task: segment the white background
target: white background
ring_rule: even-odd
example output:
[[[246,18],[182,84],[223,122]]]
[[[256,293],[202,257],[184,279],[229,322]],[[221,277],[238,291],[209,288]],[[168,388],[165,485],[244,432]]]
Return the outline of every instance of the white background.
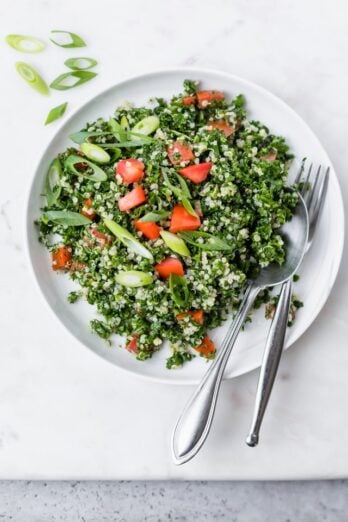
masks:
[[[0,204],[0,478],[205,478],[220,479],[341,477],[348,474],[347,417],[346,401],[348,385],[346,250],[337,282],[326,306],[312,327],[283,358],[279,377],[264,425],[261,445],[252,451],[244,443],[252,408],[257,376],[255,372],[224,384],[213,429],[205,447],[194,461],[178,469],[171,464],[168,437],[191,389],[154,384],[125,375],[81,346],[65,332],[45,305],[31,277],[24,251],[24,202],[34,167],[42,150],[55,132],[56,124],[44,128],[43,122],[49,109],[68,99],[71,110],[106,87],[128,76],[170,66],[191,65],[221,69],[259,83],[285,100],[308,122],[327,150],[336,168],[345,200],[348,195],[347,100],[348,84],[347,61],[348,41],[346,2],[337,0],[328,2],[308,1],[170,1],[150,0],[104,1],[2,0],[0,4],[0,117],[1,170]],[[47,40],[50,28],[72,30],[82,35],[89,43],[81,54],[99,59],[98,78],[80,88],[66,93],[54,93],[46,99],[30,89],[16,74],[13,62],[22,60],[34,64],[49,81],[63,71],[63,60],[78,53],[49,45],[43,54],[21,55],[2,42],[6,33],[33,34]]]

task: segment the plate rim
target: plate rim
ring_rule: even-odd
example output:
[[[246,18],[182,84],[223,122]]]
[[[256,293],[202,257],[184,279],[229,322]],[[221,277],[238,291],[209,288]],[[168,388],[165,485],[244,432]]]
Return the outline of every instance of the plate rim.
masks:
[[[107,359],[85,344],[71,332],[50,304],[39,282],[34,269],[30,248],[30,228],[32,224],[29,219],[31,197],[34,183],[42,161],[53,141],[62,130],[64,126],[68,125],[73,119],[89,105],[118,87],[126,83],[162,75],[166,73],[177,74],[189,72],[205,75],[216,75],[228,80],[239,82],[248,86],[266,96],[273,99],[292,115],[307,131],[322,151],[333,171],[334,175],[333,180],[338,198],[337,205],[340,223],[339,242],[336,249],[336,253],[331,270],[331,278],[325,292],[318,303],[310,319],[291,337],[291,341],[287,340],[284,349],[286,350],[296,343],[300,338],[310,327],[317,318],[328,299],[335,284],[342,259],[344,245],[345,231],[344,206],[342,192],[335,168],[326,150],[315,133],[302,117],[287,103],[283,99],[266,88],[250,80],[218,69],[190,66],[179,66],[175,67],[165,67],[144,73],[124,77],[119,81],[102,89],[79,105],[70,114],[68,118],[61,122],[42,150],[38,155],[38,159],[34,165],[33,173],[29,180],[26,189],[24,220],[25,252],[32,277],[35,281],[35,285],[47,307],[60,324],[75,340],[82,348],[87,349],[104,362],[110,364],[116,369],[149,382],[179,386],[197,385],[203,377],[181,380],[149,375],[119,365]],[[222,380],[229,380],[248,373],[258,368],[261,364],[257,363],[247,370],[243,369],[233,375],[225,374]]]

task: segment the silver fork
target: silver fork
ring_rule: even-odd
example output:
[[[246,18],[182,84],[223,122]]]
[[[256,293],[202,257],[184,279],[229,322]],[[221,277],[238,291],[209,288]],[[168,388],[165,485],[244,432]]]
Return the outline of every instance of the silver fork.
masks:
[[[251,427],[245,442],[252,447],[257,446],[259,439],[259,434],[262,422],[271,393],[278,368],[281,355],[283,348],[291,301],[292,289],[292,278],[282,284],[276,309],[270,328],[266,343],[261,366]],[[318,167],[316,174],[312,175],[313,167],[312,163],[308,170],[301,193],[307,207],[309,222],[308,240],[306,248],[306,254],[312,244],[313,239],[316,228],[324,203],[327,191],[330,167],[321,175],[322,167]],[[304,167],[304,161],[301,166],[294,183],[300,183]],[[308,190],[309,182],[313,188]]]

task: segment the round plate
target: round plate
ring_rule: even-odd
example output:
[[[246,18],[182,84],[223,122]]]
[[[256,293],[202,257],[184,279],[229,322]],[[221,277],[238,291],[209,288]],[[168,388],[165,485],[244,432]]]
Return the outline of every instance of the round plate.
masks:
[[[72,305],[67,302],[67,293],[76,286],[64,275],[58,275],[52,271],[48,253],[38,241],[36,228],[33,223],[40,213],[42,187],[49,164],[54,156],[71,144],[67,136],[100,116],[108,118],[118,104],[128,100],[138,105],[146,104],[150,98],[155,96],[168,98],[182,90],[183,80],[187,78],[201,81],[203,89],[222,89],[230,98],[242,92],[247,100],[248,118],[259,120],[268,126],[272,132],[285,137],[296,157],[292,168],[293,174],[303,156],[318,164],[331,167],[329,187],[324,209],[311,250],[305,258],[300,271],[301,279],[295,286],[296,293],[306,306],[298,312],[294,326],[289,330],[286,342],[286,349],[299,338],[315,319],[327,299],[336,277],[342,253],[344,232],[343,204],[338,181],[331,163],[325,151],[314,134],[298,115],[281,100],[257,85],[221,72],[187,68],[181,68],[138,76],[122,82],[99,94],[76,111],[60,128],[44,152],[34,175],[28,200],[27,215],[27,233],[29,254],[36,279],[46,300],[55,314],[74,337],[97,354],[124,370],[158,381],[176,384],[196,384],[208,368],[205,359],[198,357],[176,370],[166,370],[165,361],[170,352],[168,347],[164,347],[149,360],[144,362],[137,361],[127,350],[119,348],[120,340],[115,337],[111,348],[101,339],[89,331],[89,320],[96,316],[95,308],[82,301]],[[225,378],[232,378],[256,368],[260,363],[269,325],[260,309],[254,316],[253,320],[239,336],[225,373]],[[210,334],[218,347],[222,340],[227,327],[226,323]]]

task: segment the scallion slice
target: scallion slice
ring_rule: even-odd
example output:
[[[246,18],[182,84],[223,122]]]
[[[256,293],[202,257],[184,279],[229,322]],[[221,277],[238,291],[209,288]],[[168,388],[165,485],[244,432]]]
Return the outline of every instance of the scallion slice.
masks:
[[[62,104],[51,109],[48,114],[45,121],[45,125],[46,125],[58,119],[63,116],[67,107],[68,103],[69,102],[66,102]]]
[[[10,34],[5,37],[5,41],[13,48],[20,52],[27,53],[37,53],[43,51],[45,47],[45,43],[39,39],[35,37],[24,35],[14,34]]]
[[[56,39],[50,38],[51,42],[58,46],[65,48],[72,48],[85,47],[86,45],[85,41],[78,35],[74,33],[68,31],[58,30],[53,30],[50,32],[56,35]],[[65,36],[68,35],[68,39],[67,36]]]
[[[110,162],[110,155],[103,149],[97,145],[90,143],[86,142],[81,144],[80,148],[81,150],[89,159],[98,163],[102,163],[102,164]]]
[[[45,184],[45,195],[48,208],[54,205],[58,199],[60,195],[61,191],[60,179],[62,174],[62,167],[59,159],[55,158],[51,163],[47,173]]]
[[[96,66],[98,62],[96,60],[89,57],[78,57],[74,58],[70,58],[68,59],[63,63],[69,68],[75,70],[87,70],[92,68]]]
[[[96,182],[102,182],[106,180],[108,175],[104,172],[101,168],[85,158],[77,155],[73,154],[66,159],[64,165],[70,172],[74,174]],[[92,174],[90,173],[77,170],[75,166],[75,165],[79,164],[86,164],[93,172]]]
[[[171,273],[169,279],[169,287],[172,299],[179,308],[186,308],[188,302],[189,296],[189,291],[188,287],[187,282],[184,276],[180,276],[176,274]]]
[[[190,256],[190,252],[184,240],[176,235],[170,232],[166,231],[161,231],[160,234],[162,238],[168,247],[174,252],[179,254],[183,256]]]
[[[76,70],[70,72],[59,75],[50,85],[51,88],[58,90],[67,90],[78,86],[89,81],[94,78],[98,74],[91,71],[83,71]]]
[[[122,271],[116,274],[115,278],[117,283],[121,284],[122,286],[131,287],[135,287],[133,288],[145,286],[150,284],[153,282],[153,278],[151,274],[140,271],[132,270],[130,271]]]
[[[115,222],[111,220],[104,220],[105,225],[125,246],[137,254],[152,261],[153,260],[153,256],[151,252],[126,229],[121,226]]]
[[[41,94],[45,95],[49,95],[49,88],[45,81],[37,71],[33,67],[28,64],[24,62],[16,62],[15,66],[17,71],[22,78],[34,89]]]
[[[132,132],[135,133],[146,136],[152,134],[159,126],[159,122],[160,124],[159,118],[156,116],[147,116],[140,121],[133,127]]]

